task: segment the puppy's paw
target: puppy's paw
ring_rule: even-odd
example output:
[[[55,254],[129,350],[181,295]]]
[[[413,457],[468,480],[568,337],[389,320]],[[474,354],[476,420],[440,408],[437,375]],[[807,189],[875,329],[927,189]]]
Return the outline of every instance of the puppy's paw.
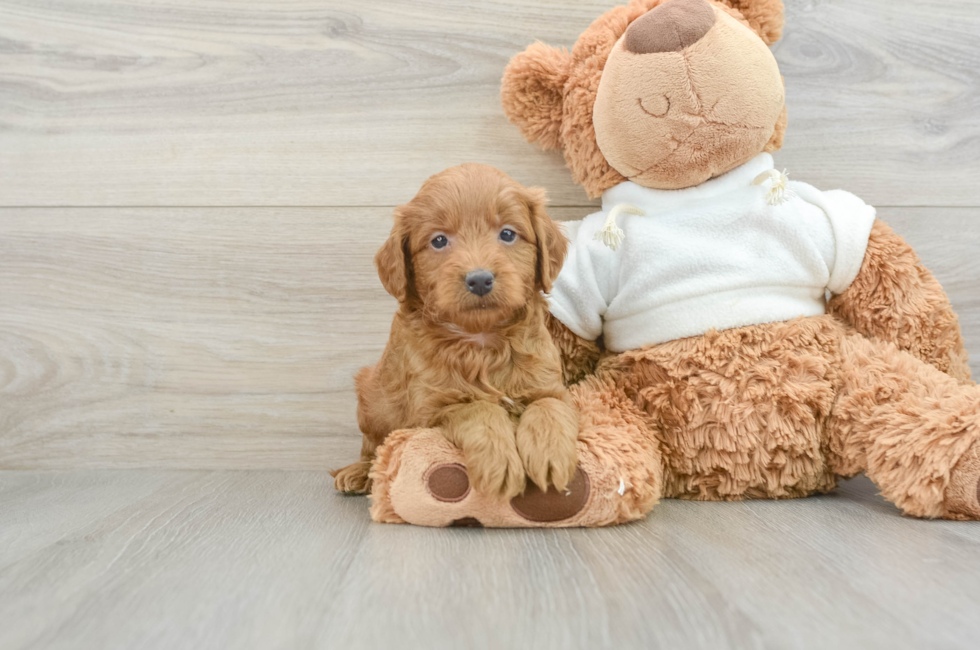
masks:
[[[341,469],[332,471],[331,474],[335,479],[335,489],[346,494],[366,494],[370,492],[371,488],[371,481],[369,477],[371,466],[371,461],[358,461]]]
[[[468,474],[475,489],[482,494],[508,499],[523,493],[526,480],[523,463],[512,439],[499,438],[485,440],[486,444],[475,444],[464,450]]]
[[[547,491],[549,485],[553,485],[560,491],[565,491],[577,468],[576,445],[579,430],[577,414],[569,405],[555,398],[545,398],[532,403],[523,414],[517,428],[516,435],[517,446],[528,477],[543,491]]]

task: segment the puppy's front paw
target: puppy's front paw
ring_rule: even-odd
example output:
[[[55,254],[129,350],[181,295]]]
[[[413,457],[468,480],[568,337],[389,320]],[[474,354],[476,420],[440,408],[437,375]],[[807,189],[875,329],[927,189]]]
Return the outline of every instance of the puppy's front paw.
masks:
[[[560,491],[564,491],[573,477],[577,466],[576,445],[579,430],[577,414],[570,406],[556,398],[544,398],[531,404],[523,414],[516,430],[516,442],[528,477],[543,491],[547,491],[549,484],[554,486]]]
[[[485,444],[475,444],[464,450],[468,474],[476,490],[482,494],[498,496],[504,499],[509,499],[523,492],[526,480],[522,461],[512,438],[509,442],[506,438],[487,439]]]
[[[371,461],[358,461],[341,469],[332,471],[331,474],[335,479],[335,489],[341,492],[349,494],[365,494],[371,491],[371,481],[369,477],[371,466]]]
[[[509,414],[498,404],[480,401],[448,406],[441,415],[443,430],[447,438],[462,450],[473,487],[476,491],[489,496],[497,496],[509,499],[523,491],[526,480],[521,459],[516,447],[514,426]]]

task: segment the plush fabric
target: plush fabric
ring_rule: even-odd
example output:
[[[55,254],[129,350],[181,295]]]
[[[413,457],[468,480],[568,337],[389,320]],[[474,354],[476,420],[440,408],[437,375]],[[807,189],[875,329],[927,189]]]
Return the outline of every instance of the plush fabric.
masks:
[[[974,445],[962,455],[950,474],[949,484],[946,490],[946,517],[953,519],[960,519],[967,520],[976,518],[976,514],[980,509],[980,446]]]
[[[958,322],[958,318],[939,282],[923,265],[911,247],[885,223],[877,220],[872,229],[861,271],[845,292],[830,299],[827,311],[868,336],[891,342],[958,380],[969,380],[971,373]],[[583,366],[579,363],[564,372],[583,373]],[[556,335],[552,324],[552,338],[569,342]],[[580,357],[588,348],[583,348],[575,355]]]
[[[618,410],[607,409],[605,413],[593,413],[587,422],[615,423],[616,436],[601,435],[604,429],[596,426],[579,437],[578,447],[580,472],[586,477],[584,494],[557,495],[553,491],[546,497],[556,497],[557,501],[543,500],[542,507],[534,508],[535,499],[519,497],[511,501],[492,498],[471,489],[464,489],[462,498],[445,498],[432,489],[431,478],[436,471],[451,466],[464,468],[463,454],[438,432],[430,429],[403,430],[392,433],[387,443],[380,450],[371,475],[374,485],[371,514],[376,521],[387,523],[407,523],[426,526],[540,527],[599,526],[621,523],[639,518],[654,505],[661,492],[662,469],[652,452],[655,444],[635,422],[633,428]],[[561,501],[572,497],[574,501],[569,509]],[[547,521],[550,512],[561,518]],[[521,512],[532,514],[537,520],[530,519]]]
[[[876,211],[848,192],[820,192],[803,183],[789,183],[794,195],[779,205],[768,204],[763,186],[751,184],[758,175],[774,168],[770,154],[763,154],[720,177],[686,190],[651,190],[628,181],[604,192],[602,210],[580,221],[563,223],[571,239],[569,255],[549,297],[552,313],[579,337],[594,340],[603,335],[606,349],[617,352],[704,333],[711,329],[724,329],[824,314],[826,292],[843,293],[859,272]],[[613,208],[624,203],[641,208],[645,215],[621,214],[617,220],[626,237],[615,251],[594,238]]]
[[[501,94],[504,111],[529,141],[537,143],[546,149],[561,149],[574,181],[582,185],[590,198],[597,198],[607,189],[627,179],[608,162],[598,145],[593,120],[593,110],[606,63],[610,53],[632,22],[668,0],[632,0],[628,5],[616,7],[597,18],[581,36],[570,51],[536,43],[514,56],[504,71]],[[770,45],[781,36],[784,21],[782,0],[720,0],[711,4],[758,34],[762,45]],[[781,146],[786,123],[784,107],[765,150],[772,152]],[[745,162],[757,152],[747,154],[731,166]]]
[[[638,54],[673,52],[680,52],[706,35],[717,20],[714,11],[709,4],[695,0],[679,0],[659,5],[632,23],[625,33],[623,44],[627,51]]]
[[[709,0],[634,0],[597,18],[569,52],[536,44],[514,57],[504,74],[502,97],[505,111],[530,141],[562,150],[573,177],[592,197],[603,195],[603,212],[569,228],[574,250],[557,281],[547,328],[562,355],[562,373],[580,417],[579,475],[568,495],[530,493],[509,502],[462,492],[466,472],[454,450],[426,431],[401,431],[386,442],[374,467],[373,516],[378,520],[434,525],[540,526],[605,525],[641,518],[662,498],[717,500],[802,497],[832,489],[839,478],[864,472],[904,514],[927,518],[980,519],[980,389],[971,380],[957,317],[940,285],[907,244],[855,196],[789,183],[795,197],[781,207],[765,208],[758,188],[744,187],[751,170],[781,145],[787,122],[778,71],[767,70],[765,47],[780,37],[783,21],[781,0],[719,0],[707,5],[716,19],[705,32],[703,22],[680,31],[675,43],[650,32],[627,52],[621,40],[633,22],[660,6],[649,22],[706,13],[690,4]],[[617,253],[590,239],[618,201],[639,203],[648,215],[619,217],[626,237]],[[748,269],[753,298],[751,324],[726,320],[720,293]],[[777,276],[811,289],[795,319]],[[662,309],[678,296],[704,303],[688,313],[691,329],[684,331],[685,309],[665,316]],[[718,105],[702,101],[704,88],[719,88]],[[820,313],[816,313],[822,288],[835,292]],[[738,178],[730,197],[713,190]],[[679,101],[689,115],[671,115]],[[761,129],[752,138],[737,126]],[[639,103],[646,119],[631,119]]]

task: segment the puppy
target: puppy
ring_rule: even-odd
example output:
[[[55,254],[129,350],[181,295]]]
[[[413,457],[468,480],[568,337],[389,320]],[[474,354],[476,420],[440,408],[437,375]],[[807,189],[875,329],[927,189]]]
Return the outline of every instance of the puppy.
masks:
[[[395,209],[391,236],[374,257],[383,287],[400,302],[384,354],[376,365],[362,369],[356,377],[359,426],[364,435],[360,461],[333,473],[337,490],[361,493],[370,491],[369,470],[377,448],[394,429],[436,427],[464,452],[470,480],[475,490],[508,499],[524,491],[527,476],[544,491],[550,484],[563,491],[575,472],[578,420],[563,382],[559,353],[546,328],[547,302],[541,292],[547,292],[561,268],[567,245],[565,236],[545,212],[545,191],[523,186],[492,166],[466,164],[446,170],[428,179],[411,202]]]

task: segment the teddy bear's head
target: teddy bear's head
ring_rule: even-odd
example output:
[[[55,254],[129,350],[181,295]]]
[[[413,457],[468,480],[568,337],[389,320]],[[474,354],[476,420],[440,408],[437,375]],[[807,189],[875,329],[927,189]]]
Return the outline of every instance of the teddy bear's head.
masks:
[[[782,0],[632,0],[628,5],[614,8],[595,21],[580,37],[570,52],[536,43],[514,57],[504,72],[501,101],[510,120],[519,126],[526,139],[548,149],[561,149],[575,180],[594,198],[625,179],[655,189],[676,189],[694,186],[737,167],[763,151],[776,151],[781,145],[786,123],[783,82],[768,46],[780,37],[784,18]]]

